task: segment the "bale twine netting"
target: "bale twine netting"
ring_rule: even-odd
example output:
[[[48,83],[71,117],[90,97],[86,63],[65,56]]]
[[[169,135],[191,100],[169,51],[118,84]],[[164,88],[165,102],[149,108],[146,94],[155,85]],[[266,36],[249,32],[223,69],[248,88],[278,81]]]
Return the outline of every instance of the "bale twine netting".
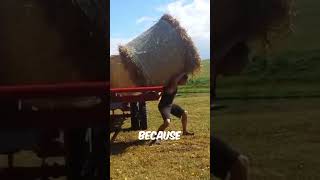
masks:
[[[200,57],[195,46],[185,30],[180,25],[178,21],[168,14],[166,14],[161,17],[159,21],[149,29],[125,45],[119,47],[120,58],[125,65],[123,66],[130,70],[130,74],[134,76],[130,78],[135,84],[136,86],[140,86],[163,85],[173,76],[181,72],[185,72],[188,74],[193,74],[200,69]],[[111,71],[115,71],[113,69],[113,62],[111,62]],[[118,82],[122,80],[122,78],[118,78]],[[129,77],[122,77],[127,80]],[[130,81],[127,85],[132,85]],[[124,85],[123,83],[117,83],[119,84]]]

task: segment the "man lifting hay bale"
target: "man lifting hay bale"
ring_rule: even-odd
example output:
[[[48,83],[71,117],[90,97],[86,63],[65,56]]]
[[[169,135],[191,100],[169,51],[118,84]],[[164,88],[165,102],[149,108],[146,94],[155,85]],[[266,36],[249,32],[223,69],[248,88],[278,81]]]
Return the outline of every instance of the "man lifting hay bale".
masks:
[[[215,98],[216,78],[218,74],[227,74],[240,72],[249,60],[249,53],[257,49],[251,48],[256,46],[249,46],[249,44],[262,45],[262,50],[269,50],[272,41],[289,33],[292,29],[291,19],[294,14],[293,9],[293,0],[260,0],[248,1],[226,0],[216,0],[213,5],[214,19],[214,23],[213,35],[214,39],[213,48],[213,63],[211,63],[212,81],[212,89],[211,102],[215,102]],[[235,150],[218,138],[214,136],[211,139],[211,152],[213,152],[211,158],[212,168],[210,173],[222,179],[237,180],[244,180],[248,179],[248,158]]]
[[[187,130],[187,126],[188,120],[187,111],[182,108],[178,105],[173,103],[176,94],[178,89],[178,85],[184,85],[187,83],[188,77],[185,72],[181,73],[180,73],[172,78],[170,80],[166,85],[164,88],[164,91],[160,101],[158,105],[158,108],[162,116],[164,122],[163,123],[158,129],[158,133],[160,131],[164,131],[169,125],[171,121],[170,113],[177,117],[181,118],[182,128],[183,132],[182,135],[194,135],[194,133],[190,132]],[[155,139],[157,140],[153,141],[159,143],[159,140]]]
[[[170,125],[170,113],[182,119],[183,135],[192,135],[194,134],[187,131],[187,112],[179,106],[172,103],[177,92],[178,85],[185,85],[188,79],[188,74],[193,74],[199,70],[200,66],[200,57],[191,39],[180,25],[178,21],[168,14],[164,14],[156,24],[139,36],[125,45],[126,46],[119,46],[119,49],[121,60],[124,65],[122,68],[127,69],[130,75],[130,79],[128,76],[122,77],[129,83],[134,82],[138,86],[149,86],[164,85],[164,91],[159,104],[159,110],[163,118],[164,122],[159,128],[159,131],[163,131]],[[111,78],[111,84],[121,86],[124,84],[117,83],[113,83]],[[111,64],[115,64],[116,57]]]

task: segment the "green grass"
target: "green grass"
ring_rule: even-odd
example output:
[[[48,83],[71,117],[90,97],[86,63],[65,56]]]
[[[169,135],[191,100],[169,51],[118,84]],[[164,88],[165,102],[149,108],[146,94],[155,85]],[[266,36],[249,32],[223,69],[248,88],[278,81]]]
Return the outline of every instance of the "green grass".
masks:
[[[201,63],[201,69],[199,73],[190,78],[190,79],[186,85],[179,88],[179,93],[183,93],[181,94],[188,93],[209,93],[210,91],[210,60],[202,60]]]
[[[320,138],[319,134],[320,130],[319,111],[320,105],[320,85],[319,81],[320,73],[320,45],[316,35],[310,26],[317,23],[313,16],[304,15],[306,19],[298,23],[297,34],[288,41],[292,42],[289,47],[282,49],[276,54],[265,57],[257,57],[247,65],[243,72],[237,75],[231,76],[220,76],[217,80],[217,104],[226,106],[226,108],[215,112],[213,118],[213,127],[212,131],[242,153],[248,155],[251,161],[250,168],[249,179],[268,180],[283,180],[320,179],[319,170],[320,172],[320,156],[318,152],[320,151]],[[305,7],[301,8],[305,10],[317,1],[305,1]],[[303,23],[307,24],[305,28],[300,27]],[[319,29],[320,27],[315,25],[313,29]]]
[[[297,6],[298,14],[294,21],[296,31],[285,41],[280,46],[276,46],[276,50],[265,57],[257,57],[246,67],[242,73],[232,76],[220,76],[217,80],[217,104],[226,106],[226,108],[215,111],[212,120],[213,124],[211,132],[225,140],[229,144],[250,158],[250,164],[249,179],[264,180],[313,180],[320,179],[319,173],[320,169],[320,138],[319,134],[320,130],[320,85],[319,81],[320,73],[320,39],[318,35],[320,30],[319,12],[320,1],[310,0],[297,0]]]
[[[320,130],[319,111],[320,105],[320,99],[278,99],[274,100],[249,100],[245,101],[233,100],[222,100],[218,102],[228,107],[215,112],[213,120],[213,131],[216,135],[221,137],[232,146],[250,158],[250,171],[249,179],[266,180],[272,179],[273,180],[295,180],[308,179],[312,180],[320,179],[320,153],[320,138],[319,134]]]
[[[209,162],[210,152],[210,126],[209,97],[209,93],[197,93],[177,97],[175,101],[189,112],[189,122],[188,126],[191,131],[195,132],[195,136],[183,137],[179,140],[175,141],[164,141],[159,145],[149,146],[149,142],[141,141],[138,140],[138,131],[122,132],[118,135],[117,140],[111,146],[111,179],[192,179],[210,179],[210,166]],[[157,102],[147,102],[148,114],[148,130],[154,130],[156,131],[163,121],[157,108]],[[181,130],[181,121],[174,117],[170,126],[167,130]],[[127,121],[124,127],[130,127],[130,121]]]
[[[41,167],[42,163],[42,159],[38,157],[37,156],[34,152],[30,151],[24,151],[24,150],[14,154],[14,164],[13,162],[14,167]],[[65,164],[65,160],[64,157],[51,157],[46,159],[46,163],[51,166],[55,164],[63,165]],[[0,168],[7,168],[8,166],[8,159],[7,155],[0,154]],[[64,177],[60,177],[56,178],[50,178],[50,180],[65,180],[68,178]]]
[[[320,77],[320,50],[312,50],[314,51],[303,52],[287,53],[271,57],[259,57],[250,62],[241,74],[231,76],[219,77],[217,80],[217,96],[220,98],[240,98],[244,99],[253,98],[280,98],[315,97],[320,97],[320,83],[318,83],[318,77]]]

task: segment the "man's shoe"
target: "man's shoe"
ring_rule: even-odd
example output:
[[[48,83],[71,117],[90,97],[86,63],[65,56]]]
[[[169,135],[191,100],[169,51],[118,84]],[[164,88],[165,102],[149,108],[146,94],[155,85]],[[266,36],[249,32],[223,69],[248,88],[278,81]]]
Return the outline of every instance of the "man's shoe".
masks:
[[[192,132],[183,132],[183,134],[181,135],[188,136],[193,136],[195,134]]]
[[[149,145],[151,146],[152,145],[157,144],[155,145],[160,145],[161,143],[161,141],[157,139],[156,140],[152,140]]]

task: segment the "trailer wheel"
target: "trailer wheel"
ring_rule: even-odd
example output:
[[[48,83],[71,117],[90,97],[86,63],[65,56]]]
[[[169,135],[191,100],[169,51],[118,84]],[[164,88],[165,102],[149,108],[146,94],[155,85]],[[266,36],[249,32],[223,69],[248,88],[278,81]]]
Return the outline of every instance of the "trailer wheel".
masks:
[[[138,105],[135,101],[135,103],[130,103],[131,119],[131,129],[133,130],[137,130],[141,129],[138,127],[140,127],[139,122],[139,117],[138,119],[139,113]]]
[[[139,112],[140,128],[142,130],[146,130],[147,128],[147,112],[146,103],[144,102],[140,102],[139,105]]]

